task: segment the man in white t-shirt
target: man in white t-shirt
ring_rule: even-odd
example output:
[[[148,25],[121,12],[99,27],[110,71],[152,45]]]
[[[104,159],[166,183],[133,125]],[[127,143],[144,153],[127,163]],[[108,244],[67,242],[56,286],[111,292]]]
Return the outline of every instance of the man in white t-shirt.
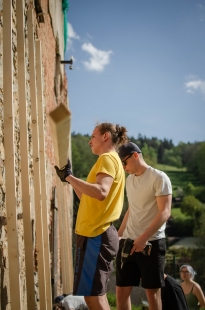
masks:
[[[164,285],[164,262],[166,249],[165,234],[165,230],[166,222],[170,215],[171,209],[172,193],[172,189],[170,180],[164,172],[157,170],[146,164],[143,158],[142,153],[138,146],[132,142],[128,142],[119,148],[119,155],[123,164],[125,171],[130,174],[126,180],[126,188],[129,206],[118,232],[120,240],[120,245],[116,261],[116,286],[117,304],[118,310],[131,310],[130,296],[133,286],[138,286],[141,284],[145,288],[150,310],[162,310],[161,295],[161,289]],[[129,256],[124,264],[121,264],[121,254],[124,241],[128,238],[133,239],[133,245]],[[148,241],[152,246],[150,255],[145,256],[142,252]]]

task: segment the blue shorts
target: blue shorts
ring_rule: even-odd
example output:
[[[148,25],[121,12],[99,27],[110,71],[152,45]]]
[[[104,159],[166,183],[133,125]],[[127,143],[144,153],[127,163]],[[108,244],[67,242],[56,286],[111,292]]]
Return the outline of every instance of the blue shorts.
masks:
[[[106,294],[107,288],[107,284],[110,273],[112,269],[113,261],[115,259],[119,246],[119,239],[118,234],[114,226],[112,224],[107,230],[100,235],[95,237],[86,237],[77,235],[76,258],[74,276],[73,295],[84,296],[100,296]]]
[[[127,258],[126,263],[125,261],[121,269],[121,255],[122,247],[125,239],[121,239],[116,261],[116,285],[120,287],[133,286],[139,286],[141,282],[142,287],[146,289],[153,289],[160,288],[164,286],[164,266],[166,247],[166,243],[165,239],[161,239],[152,241],[149,241],[152,245],[150,256],[146,256],[140,252],[135,252]]]

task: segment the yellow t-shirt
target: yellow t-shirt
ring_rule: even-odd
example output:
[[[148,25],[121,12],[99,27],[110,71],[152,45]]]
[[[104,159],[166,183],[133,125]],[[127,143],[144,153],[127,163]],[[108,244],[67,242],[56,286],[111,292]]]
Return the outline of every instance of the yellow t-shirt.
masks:
[[[75,230],[77,234],[84,236],[93,237],[100,235],[102,233],[109,227],[110,223],[118,219],[121,213],[123,205],[124,196],[125,174],[123,169],[122,164],[117,152],[108,152],[110,153],[105,153],[99,156],[98,160],[92,168],[88,176],[86,181],[89,183],[95,183],[97,174],[102,173],[109,175],[113,178],[113,183],[111,187],[110,191],[107,197],[102,201],[100,201],[84,194],[82,194],[78,212],[77,217],[76,226]]]

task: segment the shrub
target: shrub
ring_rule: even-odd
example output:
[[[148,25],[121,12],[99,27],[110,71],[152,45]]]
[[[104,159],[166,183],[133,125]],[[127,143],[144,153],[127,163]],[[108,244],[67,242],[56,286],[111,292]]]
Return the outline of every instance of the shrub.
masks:
[[[108,292],[107,295],[108,302],[110,306],[116,306],[116,295],[114,293],[110,292]]]
[[[193,229],[194,223],[193,219],[187,219],[175,218],[177,219],[173,219],[173,220],[169,226],[168,226],[166,230],[166,234],[169,236],[175,236],[182,237],[193,236]]]

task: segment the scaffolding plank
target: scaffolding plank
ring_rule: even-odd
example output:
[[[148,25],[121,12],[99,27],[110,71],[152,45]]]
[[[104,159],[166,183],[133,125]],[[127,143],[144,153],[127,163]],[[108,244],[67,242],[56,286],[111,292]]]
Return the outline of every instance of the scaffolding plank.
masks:
[[[63,167],[67,162],[69,156],[70,144],[70,124],[71,114],[69,109],[63,104],[59,104],[49,115],[50,124],[53,146],[54,146],[55,162],[59,167]],[[59,218],[59,228],[60,240],[62,277],[63,287],[64,292],[68,294],[70,291],[71,287],[70,283],[73,276],[70,272],[71,268],[70,266],[72,263],[72,253],[70,257],[69,255],[71,252],[69,247],[71,247],[69,240],[68,214],[67,202],[67,198],[64,191],[62,183],[57,178],[57,191]]]
[[[65,185],[64,187],[62,181],[61,184],[61,188],[60,186],[61,192],[62,202],[61,206],[62,210],[61,214],[62,218],[62,226],[61,228],[63,232],[63,243],[65,255],[64,253],[64,263],[66,267],[65,272],[66,272],[66,276],[64,288],[65,293],[68,294],[70,293],[69,286],[69,279],[71,275],[69,273],[69,268],[70,262],[72,259],[69,255],[68,239],[69,237],[69,230],[67,218],[68,218],[67,206],[67,202],[68,198],[64,195],[65,191],[64,193]]]
[[[36,246],[38,258],[38,269],[40,304],[41,309],[47,310],[46,295],[47,290],[45,276],[45,267],[44,244],[43,227],[42,210],[41,189],[40,166],[39,143],[38,122],[37,99],[36,79],[35,64],[35,53],[33,17],[33,10],[29,9],[27,13],[28,21],[28,30],[29,62],[30,84],[31,109],[32,125],[32,131],[33,153],[34,182],[35,207],[36,227]]]
[[[67,265],[68,267],[68,275],[69,275],[67,279],[68,280],[67,285],[67,291],[68,293],[72,291],[73,289],[73,261],[72,242],[72,225],[69,224],[72,223],[72,218],[69,222],[69,217],[70,213],[69,211],[70,207],[72,210],[73,206],[72,204],[73,200],[73,191],[71,186],[68,188],[64,186],[63,189],[64,202],[64,206],[65,210],[64,212],[65,222],[65,226],[67,230],[67,236],[66,240],[67,244],[66,246],[67,250],[67,254],[66,256],[68,259]],[[68,200],[67,198],[68,194],[70,199]]]
[[[34,261],[32,235],[31,209],[30,200],[29,172],[28,151],[28,139],[27,116],[26,86],[26,73],[25,56],[25,52],[24,11],[24,0],[17,0],[16,4],[17,26],[17,44],[18,66],[18,83],[19,105],[20,127],[20,143],[21,165],[21,171],[22,195],[23,217],[24,233],[25,255],[26,276],[27,298],[27,304],[31,310],[35,310],[35,297],[34,274]]]
[[[67,231],[66,231],[64,226],[64,222],[63,215],[64,217],[63,207],[63,203],[62,199],[63,199],[61,190],[62,184],[59,178],[58,177],[56,181],[57,195],[58,210],[59,216],[59,226],[60,246],[60,255],[61,271],[61,275],[63,287],[63,291],[66,295],[67,287],[67,278],[69,275],[67,271],[66,260],[67,262],[66,255],[67,257],[66,252],[65,240]]]
[[[53,201],[53,215],[52,222],[53,220],[52,231],[52,275],[53,283],[52,292],[53,292],[52,296],[55,297],[57,296],[58,290],[58,281],[60,278],[58,275],[58,238],[59,240],[58,235],[58,205],[56,193],[56,187],[53,188],[53,193],[52,197]]]
[[[14,310],[21,310],[21,301],[19,259],[18,237],[17,216],[16,193],[15,170],[14,125],[13,100],[13,70],[12,33],[12,0],[8,0],[3,2],[3,12],[3,81],[4,103],[4,136],[5,158],[5,175],[6,197],[7,225],[8,249],[9,275],[10,287],[11,309]]]
[[[66,225],[68,229],[67,240],[68,246],[67,244],[68,252],[68,256],[70,260],[69,262],[70,264],[68,265],[69,281],[68,285],[69,291],[72,291],[73,289],[73,278],[74,274],[73,269],[73,249],[72,244],[73,238],[72,240],[73,221],[73,189],[70,185],[69,187],[64,187],[64,197],[70,196],[68,197],[70,197],[69,201],[66,197],[66,206],[65,204],[66,212],[65,210],[67,224]],[[69,149],[68,156],[71,160],[72,157],[71,142],[71,134],[70,132],[69,143]],[[69,214],[72,217],[70,218],[69,219]],[[70,212],[71,210],[72,212],[72,213]]]
[[[46,295],[47,305],[48,309],[52,309],[52,301],[51,280],[50,260],[49,237],[49,233],[48,210],[47,203],[48,199],[47,195],[46,176],[46,168],[45,145],[44,115],[43,104],[43,92],[42,87],[43,83],[42,72],[42,62],[41,47],[41,43],[38,39],[36,42],[36,66],[37,88],[38,110],[39,139],[40,164],[41,178],[42,213],[43,223],[44,249],[44,257],[46,262],[49,262],[45,266],[46,288]]]

